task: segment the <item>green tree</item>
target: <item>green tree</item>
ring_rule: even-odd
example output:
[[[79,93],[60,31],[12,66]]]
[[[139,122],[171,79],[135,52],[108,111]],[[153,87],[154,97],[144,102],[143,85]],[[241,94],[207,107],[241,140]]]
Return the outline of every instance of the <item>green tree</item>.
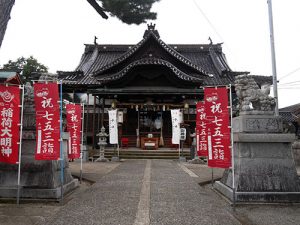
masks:
[[[33,72],[43,73],[47,73],[48,72],[48,68],[44,65],[40,63],[32,56],[28,57],[30,58],[21,57],[19,58],[15,61],[9,60],[8,63],[3,65],[3,69],[7,70],[11,70],[20,72],[22,75],[23,79],[25,79],[25,81],[28,81],[30,76]]]
[[[94,8],[103,18],[107,19],[109,17],[104,13],[107,12],[112,16],[119,18],[123,22],[127,24],[139,24],[144,23],[148,20],[155,20],[157,14],[153,12],[150,12],[152,4],[161,0],[97,0],[102,3],[102,7],[94,0],[87,0]]]

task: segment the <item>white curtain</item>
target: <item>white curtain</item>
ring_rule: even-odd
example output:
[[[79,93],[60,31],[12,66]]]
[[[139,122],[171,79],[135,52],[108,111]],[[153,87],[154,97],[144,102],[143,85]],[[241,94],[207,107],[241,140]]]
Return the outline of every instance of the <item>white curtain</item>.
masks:
[[[115,108],[114,110],[110,110],[108,111],[109,115],[109,143],[112,144],[118,144],[118,132],[117,115],[117,111]]]
[[[173,109],[172,111],[171,109],[172,126],[172,144],[180,144],[180,110],[178,109]]]

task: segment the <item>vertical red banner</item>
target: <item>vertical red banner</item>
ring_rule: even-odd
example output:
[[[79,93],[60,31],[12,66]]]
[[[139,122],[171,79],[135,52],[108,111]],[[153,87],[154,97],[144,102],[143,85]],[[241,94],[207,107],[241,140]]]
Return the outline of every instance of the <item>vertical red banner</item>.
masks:
[[[198,156],[208,156],[208,152],[207,133],[207,122],[206,117],[205,106],[204,102],[198,102],[196,106],[196,132],[197,150]]]
[[[205,103],[205,107],[206,117],[208,122],[207,125],[208,155],[208,166],[210,167],[227,168],[231,167],[230,134],[229,122],[228,101],[227,87],[223,87],[219,88],[204,88]]]
[[[36,140],[37,144],[36,148],[35,157],[36,160],[58,160],[60,156],[60,115],[59,98],[58,83],[34,83],[34,97],[36,113]]]
[[[20,126],[19,128],[20,120],[20,88],[15,86],[10,86],[0,85],[0,131],[1,129],[0,136],[0,150],[1,148],[0,157],[0,162],[3,162],[12,164],[16,164],[18,161],[19,146],[20,136]]]
[[[81,140],[81,116],[82,118],[81,111],[81,105],[77,104],[67,104],[66,107],[66,111],[67,117],[66,115],[67,123],[67,128],[70,134],[69,143],[68,153],[68,157],[69,159],[73,159],[80,158]]]

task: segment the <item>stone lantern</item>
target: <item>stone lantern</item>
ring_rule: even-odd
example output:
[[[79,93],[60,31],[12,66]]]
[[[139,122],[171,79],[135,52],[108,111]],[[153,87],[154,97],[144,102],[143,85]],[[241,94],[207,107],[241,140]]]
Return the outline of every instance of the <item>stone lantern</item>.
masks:
[[[107,139],[108,135],[105,131],[105,129],[103,126],[101,129],[101,132],[96,135],[97,136],[99,137],[99,141],[98,144],[100,148],[99,157],[96,161],[97,162],[107,162],[108,160],[104,155],[105,151],[105,147],[107,144]]]

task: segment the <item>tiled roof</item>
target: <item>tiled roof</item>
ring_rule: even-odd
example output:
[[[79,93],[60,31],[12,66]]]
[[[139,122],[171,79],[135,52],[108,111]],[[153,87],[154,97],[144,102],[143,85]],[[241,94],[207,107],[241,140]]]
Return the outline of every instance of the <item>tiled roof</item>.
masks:
[[[297,115],[300,115],[300,103],[296,104],[282,108],[279,109],[279,111],[286,111],[291,112]]]
[[[298,117],[291,112],[287,111],[280,111],[279,114],[283,119],[284,120],[288,122],[294,122],[298,121],[299,117]]]
[[[0,71],[0,78],[6,79],[12,77],[16,75],[16,72],[10,71]]]
[[[151,30],[147,32],[147,33],[141,41],[137,44],[131,48],[117,59],[95,71],[93,74],[96,76],[99,74],[102,74],[109,69],[123,62],[135,53],[151,38],[157,42],[161,47],[171,55],[192,68],[203,74],[208,75],[209,75],[202,67],[198,65],[193,63],[187,58],[183,55],[176,51],[171,47],[165,43],[160,39],[159,38],[154,31]]]
[[[137,45],[100,45],[96,44],[90,45],[85,45],[85,51],[78,66],[74,72],[65,72],[67,75],[60,71],[60,75],[63,79],[65,84],[80,85],[100,85],[107,81],[120,78],[131,68],[138,65],[147,64],[156,64],[163,65],[171,69],[179,78],[192,81],[193,82],[202,80],[203,85],[207,85],[211,86],[216,85],[224,85],[233,84],[235,76],[241,74],[248,74],[248,72],[244,72],[232,71],[228,65],[224,54],[223,54],[221,44],[166,44],[157,36],[155,32],[150,31]],[[124,62],[137,52],[151,37],[154,40],[170,55],[190,69],[196,71],[192,74],[187,74],[181,70],[174,64],[163,59],[154,58],[138,59],[127,64]],[[264,77],[258,76],[254,79],[259,83],[265,80],[272,82],[270,77]],[[117,67],[119,70],[112,70]],[[122,63],[126,64],[119,67]]]
[[[300,121],[300,103],[296,104],[279,109],[279,112],[282,117],[287,121],[292,122],[296,122]]]

